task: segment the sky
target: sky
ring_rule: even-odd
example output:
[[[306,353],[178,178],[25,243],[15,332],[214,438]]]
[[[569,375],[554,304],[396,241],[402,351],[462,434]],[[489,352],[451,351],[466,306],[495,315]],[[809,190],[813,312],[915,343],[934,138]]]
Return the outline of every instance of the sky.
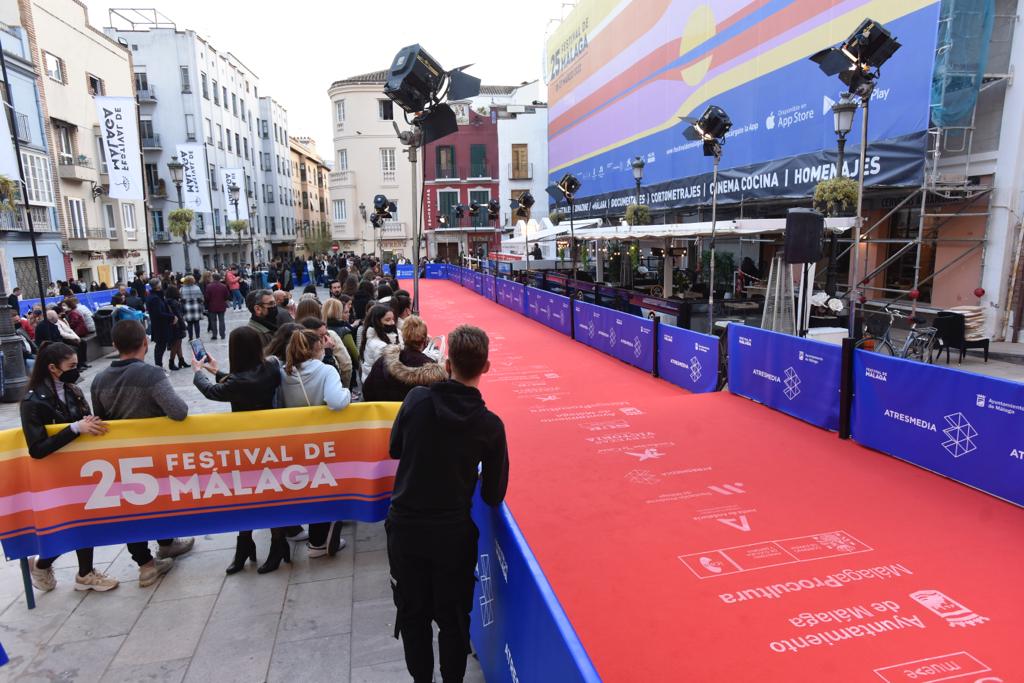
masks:
[[[418,42],[446,69],[474,63],[467,71],[489,85],[512,85],[541,78],[545,33],[558,25],[548,21],[563,16],[571,4],[556,0],[518,0],[511,2],[452,0],[307,0],[231,2],[224,0],[156,0],[134,3],[85,0],[91,23],[99,29],[110,25],[108,9],[120,7],[155,8],[182,29],[191,29],[206,37],[219,50],[232,52],[260,77],[261,93],[271,95],[288,109],[290,136],[313,136],[322,158],[333,158],[333,138],[330,102],[327,91],[333,81],[359,74],[388,68],[395,54],[403,47]]]

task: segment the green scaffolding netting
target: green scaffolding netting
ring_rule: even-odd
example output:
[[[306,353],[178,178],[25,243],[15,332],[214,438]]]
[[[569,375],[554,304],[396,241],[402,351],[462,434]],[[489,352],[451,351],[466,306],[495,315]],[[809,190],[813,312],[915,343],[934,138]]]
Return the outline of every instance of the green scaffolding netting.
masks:
[[[987,64],[989,43],[992,34],[995,12],[995,0],[943,0],[941,5],[935,66],[932,85],[931,112],[932,125],[940,127],[951,127],[969,124]]]

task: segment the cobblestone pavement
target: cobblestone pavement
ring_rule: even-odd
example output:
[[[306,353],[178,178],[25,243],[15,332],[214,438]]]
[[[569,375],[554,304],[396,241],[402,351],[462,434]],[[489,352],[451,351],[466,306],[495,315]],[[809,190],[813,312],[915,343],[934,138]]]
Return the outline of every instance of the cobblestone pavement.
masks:
[[[116,590],[101,594],[74,591],[75,554],[64,554],[55,565],[58,587],[47,594],[36,592],[37,609],[26,610],[18,562],[0,562],[0,640],[12,661],[0,669],[0,682],[100,681],[121,683],[139,681],[223,683],[291,680],[373,683],[408,682],[400,642],[392,638],[395,610],[390,594],[383,523],[345,525],[346,548],[333,558],[308,559],[304,543],[293,543],[293,563],[260,577],[251,563],[240,573],[229,577],[223,572],[234,554],[234,533],[198,537],[193,552],[178,558],[172,571],[152,587],[139,588],[137,569],[123,545],[96,548],[96,567],[122,581]],[[191,413],[226,412],[229,405],[207,401],[193,388],[191,368],[170,373],[173,385],[187,401]],[[0,405],[0,428],[19,427],[17,405]],[[227,363],[227,342],[211,342],[204,328],[204,342],[213,356]],[[111,361],[97,360],[83,378],[82,387],[88,397],[91,379]],[[270,533],[265,530],[254,533],[261,563],[266,556]],[[228,328],[246,324],[248,313],[228,312]],[[477,664],[471,657],[466,682],[484,681]]]

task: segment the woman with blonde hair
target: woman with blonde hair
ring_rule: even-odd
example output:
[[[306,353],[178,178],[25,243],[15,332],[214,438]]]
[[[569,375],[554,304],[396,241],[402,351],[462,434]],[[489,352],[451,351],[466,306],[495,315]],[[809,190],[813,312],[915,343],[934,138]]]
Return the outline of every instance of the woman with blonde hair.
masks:
[[[348,353],[354,369],[360,368],[359,355],[355,340],[355,333],[349,321],[351,315],[352,301],[350,297],[342,293],[337,299],[331,298],[324,302],[321,309],[321,318],[326,323],[329,330],[341,339],[341,344]],[[358,376],[353,372],[353,383]],[[340,346],[337,352],[340,353]]]
[[[383,351],[381,356],[374,364],[363,386],[363,396],[366,401],[403,401],[408,393],[416,386],[428,386],[448,379],[447,373],[442,365],[423,352],[430,340],[426,324],[418,316],[408,316],[403,327],[404,349],[396,345],[388,345]]]

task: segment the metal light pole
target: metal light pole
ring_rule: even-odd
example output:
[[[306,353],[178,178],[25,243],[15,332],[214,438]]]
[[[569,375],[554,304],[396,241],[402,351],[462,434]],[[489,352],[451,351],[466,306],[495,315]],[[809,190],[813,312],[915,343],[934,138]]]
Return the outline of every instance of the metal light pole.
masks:
[[[640,206],[640,199],[641,185],[643,177],[643,170],[645,166],[645,162],[643,158],[638,156],[632,160],[631,165],[636,186],[636,193],[635,197],[636,205]]]
[[[184,165],[178,161],[178,157],[175,154],[167,165],[169,171],[177,192],[177,202],[179,210],[183,208],[183,198],[182,194],[183,176]],[[189,247],[191,223],[190,223],[187,231],[181,236],[182,240],[185,269],[186,274],[191,273],[191,269]]]
[[[714,334],[714,302],[715,280],[716,241],[717,211],[717,195],[718,191],[717,178],[722,151],[720,142],[714,141],[713,145],[714,155],[712,189],[712,225],[711,229],[709,269],[710,273],[708,318],[709,322],[709,334]]]
[[[239,219],[239,209],[238,209],[240,194],[240,190],[239,186],[233,184],[228,188],[229,190],[230,200],[234,207],[235,219],[237,222]],[[242,242],[241,231],[238,231],[239,255],[242,251]]]
[[[841,177],[845,176],[844,170],[846,137],[852,128],[854,115],[857,108],[857,104],[850,93],[845,92],[840,95],[840,100],[831,107],[834,117],[834,130],[837,136],[837,175]],[[829,296],[835,296],[837,289],[837,250],[837,234],[833,231],[829,235],[830,253],[825,289]]]
[[[857,338],[856,319],[856,308],[861,295],[860,266],[859,250],[860,248],[861,230],[863,223],[863,201],[864,195],[866,154],[868,139],[869,104],[874,85],[873,83],[861,91],[862,123],[860,155],[858,169],[858,196],[856,220],[854,230],[852,259],[852,270],[854,281],[851,289],[849,327],[850,338]]]
[[[254,243],[253,226],[254,221],[258,224],[258,220],[256,218],[256,212],[258,207],[254,199],[249,205],[250,213],[249,231],[250,241],[250,271],[254,270],[256,266],[256,255]]]

